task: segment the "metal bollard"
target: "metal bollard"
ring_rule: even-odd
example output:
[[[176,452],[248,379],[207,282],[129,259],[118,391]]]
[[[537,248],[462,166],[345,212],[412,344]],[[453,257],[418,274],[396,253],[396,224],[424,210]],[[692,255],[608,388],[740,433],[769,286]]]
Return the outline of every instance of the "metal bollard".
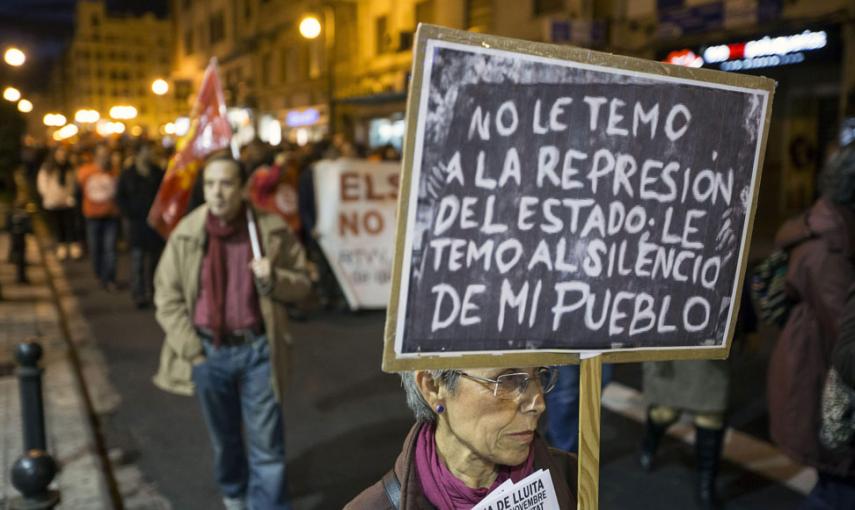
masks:
[[[10,261],[14,263],[16,268],[16,279],[17,283],[27,283],[28,279],[26,273],[26,235],[32,232],[31,218],[26,209],[18,207],[12,210],[8,221],[11,240],[10,247]]]
[[[32,339],[18,345],[16,349],[16,357],[19,363],[18,373],[21,404],[24,454],[14,463],[11,472],[11,482],[23,496],[12,500],[9,505],[16,510],[31,510],[52,509],[60,502],[60,496],[58,491],[49,490],[48,487],[58,471],[57,463],[46,451],[45,425],[41,381],[43,371],[37,364],[42,355],[42,347]]]

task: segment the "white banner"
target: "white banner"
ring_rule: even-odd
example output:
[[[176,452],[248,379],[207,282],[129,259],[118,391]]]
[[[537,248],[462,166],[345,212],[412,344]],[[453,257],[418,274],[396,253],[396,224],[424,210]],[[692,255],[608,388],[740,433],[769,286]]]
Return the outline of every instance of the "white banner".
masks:
[[[318,241],[325,254],[352,309],[369,308],[386,308],[389,299],[395,237],[395,221],[400,163],[380,162],[352,159],[339,159],[334,161],[320,161],[314,167],[314,180],[317,214],[315,231]]]

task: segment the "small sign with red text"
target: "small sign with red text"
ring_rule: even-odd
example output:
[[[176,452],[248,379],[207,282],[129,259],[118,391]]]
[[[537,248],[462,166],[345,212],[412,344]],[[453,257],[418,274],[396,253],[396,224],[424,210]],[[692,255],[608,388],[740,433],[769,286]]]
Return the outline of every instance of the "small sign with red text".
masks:
[[[314,178],[317,213],[317,220],[314,233],[352,309],[369,308],[385,308],[390,296],[392,259],[394,251],[395,222],[400,164],[343,158],[333,161],[319,161],[314,168]]]
[[[498,487],[471,510],[560,510],[549,470],[542,469],[537,471],[515,484],[507,481]]]

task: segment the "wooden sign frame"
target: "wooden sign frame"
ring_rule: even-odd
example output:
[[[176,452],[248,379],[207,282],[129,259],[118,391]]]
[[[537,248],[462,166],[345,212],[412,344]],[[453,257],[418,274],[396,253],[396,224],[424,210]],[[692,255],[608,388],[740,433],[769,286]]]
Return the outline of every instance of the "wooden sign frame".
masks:
[[[524,41],[421,24],[417,31],[412,74],[407,105],[407,131],[404,149],[397,215],[396,242],[391,295],[387,312],[382,369],[388,373],[408,370],[489,367],[509,367],[578,364],[582,358],[597,356],[604,363],[699,359],[725,359],[729,355],[741,297],[741,283],[744,279],[761,178],[764,157],[769,130],[775,82],[766,78],[669,65],[653,61],[598,52],[572,47]],[[407,313],[399,309],[407,229],[418,126],[418,114],[423,87],[427,87],[424,65],[429,39],[479,48],[485,48],[539,57],[569,61],[589,66],[635,74],[641,73],[705,85],[711,83],[744,89],[752,89],[765,96],[762,136],[754,161],[755,167],[751,205],[747,215],[736,270],[737,276],[724,345],[707,347],[650,348],[614,350],[542,350],[495,352],[426,354],[402,357],[394,351],[400,313]]]

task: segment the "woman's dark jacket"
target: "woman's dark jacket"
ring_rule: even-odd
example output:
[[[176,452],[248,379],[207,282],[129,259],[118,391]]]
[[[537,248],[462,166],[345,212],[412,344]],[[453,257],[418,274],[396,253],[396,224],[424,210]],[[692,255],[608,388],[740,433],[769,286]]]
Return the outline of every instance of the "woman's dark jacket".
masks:
[[[853,476],[853,458],[826,450],[819,442],[821,395],[826,376],[831,365],[832,353],[840,336],[840,321],[849,288],[855,281],[855,217],[850,209],[835,205],[826,198],[820,198],[805,215],[792,219],[783,225],[776,236],[776,246],[788,249],[790,253],[786,277],[787,291],[796,302],[771,354],[767,386],[771,437],[781,450],[800,462],[824,472],[845,476]]]
[[[575,510],[577,506],[575,494],[577,467],[577,460],[575,455],[551,448],[537,435],[532,445],[534,458],[534,471],[541,469],[549,469],[561,510]],[[400,484],[400,510],[435,510],[434,506],[424,497],[415,467],[415,446],[420,424],[415,424],[404,441],[403,448],[394,465],[394,472]],[[345,506],[345,510],[395,510],[387,498],[382,479],[365,490]]]
[[[160,235],[149,226],[147,220],[148,214],[164,175],[162,169],[154,165],[150,166],[149,174],[144,176],[138,172],[135,165],[131,164],[121,172],[119,179],[116,199],[122,215],[129,222],[129,242],[132,248],[139,248],[149,251],[157,251],[162,249],[164,242]]]

